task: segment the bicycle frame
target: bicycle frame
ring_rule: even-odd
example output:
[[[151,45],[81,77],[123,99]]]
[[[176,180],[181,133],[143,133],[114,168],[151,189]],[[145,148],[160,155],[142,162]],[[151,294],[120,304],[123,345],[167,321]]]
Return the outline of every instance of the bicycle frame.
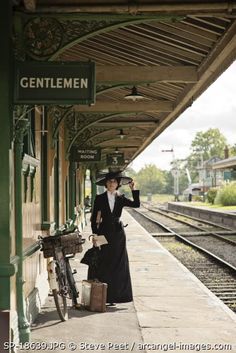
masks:
[[[49,287],[51,290],[56,289],[58,289],[58,284],[56,278],[56,271],[55,269],[56,265],[54,260],[51,260],[48,264],[47,266],[48,276]]]
[[[67,299],[71,299],[73,306],[77,307],[77,299],[79,294],[74,277],[75,272],[71,270],[70,259],[76,255],[74,253],[68,254],[68,245],[63,240],[62,243],[58,237],[53,238],[53,236],[49,238],[40,238],[42,249],[44,252],[44,257],[49,257],[50,256],[54,258],[48,264],[47,270],[48,272],[48,278],[49,286],[52,291],[55,303],[60,319],[63,321],[67,320],[68,316]],[[80,237],[77,244],[83,244],[85,240]],[[68,240],[72,238],[70,237],[74,233],[68,233]],[[50,246],[48,249],[48,241],[50,241]]]

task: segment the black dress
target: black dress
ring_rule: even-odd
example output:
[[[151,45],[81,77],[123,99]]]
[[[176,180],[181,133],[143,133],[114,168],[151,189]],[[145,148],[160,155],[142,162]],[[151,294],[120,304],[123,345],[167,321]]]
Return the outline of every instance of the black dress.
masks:
[[[98,234],[104,234],[109,244],[101,246],[99,263],[95,274],[93,269],[89,268],[88,275],[88,279],[92,279],[96,278],[100,281],[108,284],[107,301],[109,303],[118,303],[129,302],[133,300],[128,258],[126,247],[126,236],[124,230],[124,226],[120,218],[123,207],[127,206],[136,208],[140,206],[139,194],[139,190],[132,191],[133,200],[128,199],[123,195],[116,194],[113,212],[110,209],[108,199],[107,192],[96,196],[91,219],[91,224],[93,233]],[[100,215],[100,224],[97,223],[99,213]]]

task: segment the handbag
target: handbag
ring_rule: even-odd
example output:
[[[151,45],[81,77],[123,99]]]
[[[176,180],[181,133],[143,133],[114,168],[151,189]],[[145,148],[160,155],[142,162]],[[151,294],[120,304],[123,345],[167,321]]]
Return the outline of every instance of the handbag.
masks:
[[[87,265],[92,268],[94,269],[97,268],[98,265],[101,258],[101,254],[100,249],[102,245],[108,244],[108,243],[104,235],[101,235],[93,234],[89,236],[89,240],[92,236],[92,238],[96,239],[97,245],[98,246],[94,246],[86,251],[83,258],[82,258],[80,262]]]
[[[92,268],[97,268],[97,267],[99,264],[101,258],[100,249],[97,247],[93,247],[89,249],[85,252],[85,253],[83,257],[80,262],[87,265]]]

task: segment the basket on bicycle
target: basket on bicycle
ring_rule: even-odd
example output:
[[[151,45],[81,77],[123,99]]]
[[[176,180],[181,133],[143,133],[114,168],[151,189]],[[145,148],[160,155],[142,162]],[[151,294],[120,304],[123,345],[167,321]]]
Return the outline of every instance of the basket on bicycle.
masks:
[[[77,232],[73,233],[71,233],[63,235],[59,235],[44,237],[42,240],[42,250],[45,258],[52,257],[54,256],[55,248],[56,247],[61,247],[65,255],[69,254],[73,254],[84,251],[83,250],[82,245],[84,243],[84,239],[82,239],[82,235]]]

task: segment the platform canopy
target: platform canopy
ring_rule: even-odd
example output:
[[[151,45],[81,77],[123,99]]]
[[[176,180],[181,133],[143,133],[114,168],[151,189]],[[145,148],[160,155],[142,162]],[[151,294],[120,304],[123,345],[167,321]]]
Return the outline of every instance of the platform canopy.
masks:
[[[224,159],[213,164],[212,167],[214,170],[221,169],[219,170],[230,169],[234,169],[235,171],[236,167],[236,157],[232,157],[230,158]]]
[[[236,55],[236,1],[160,0],[142,0],[138,1],[118,0],[26,0],[13,2],[16,27],[19,31],[17,40],[24,43],[25,56],[23,60],[46,61],[94,61],[96,66],[96,100],[95,105],[49,106],[53,116],[61,116],[55,124],[56,129],[63,120],[68,130],[67,153],[74,146],[83,146],[100,147],[102,152],[102,161],[99,167],[103,168],[106,163],[106,156],[117,151],[124,153],[123,169],[136,157],[187,108],[220,76],[235,59]],[[139,95],[137,101],[130,93]]]

